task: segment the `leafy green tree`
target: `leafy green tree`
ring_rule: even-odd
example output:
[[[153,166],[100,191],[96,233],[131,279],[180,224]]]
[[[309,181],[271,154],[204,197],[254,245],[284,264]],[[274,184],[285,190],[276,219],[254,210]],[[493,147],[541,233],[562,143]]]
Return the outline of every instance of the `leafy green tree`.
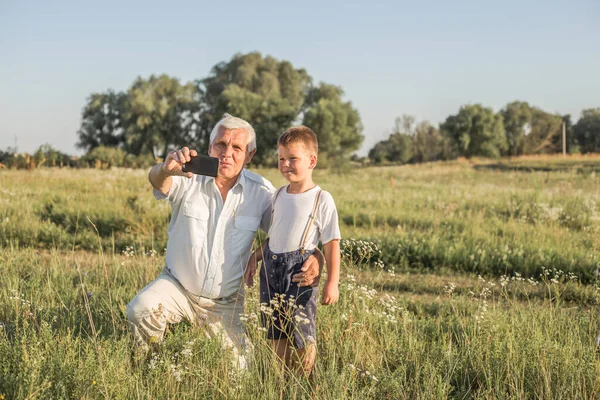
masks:
[[[314,130],[318,137],[321,160],[324,164],[327,158],[346,157],[361,146],[363,138],[359,114],[350,102],[342,101],[343,91],[339,87],[323,83],[313,88],[311,78],[304,69],[295,69],[290,62],[253,52],[246,54],[237,54],[228,62],[223,62],[214,66],[209,77],[198,82],[201,93],[200,132],[194,145],[198,148],[207,147],[211,130],[225,112],[247,120],[252,124],[257,134],[257,152],[254,158],[255,163],[266,165],[276,165],[276,140],[284,130],[300,121]]]
[[[254,159],[258,164],[276,164],[276,142],[279,135],[296,121],[303,108],[310,87],[311,79],[304,69],[296,69],[287,61],[279,61],[269,56],[264,57],[257,52],[246,54],[237,54],[228,62],[222,62],[214,66],[210,76],[198,82],[201,93],[200,131],[194,143],[197,148],[207,148],[211,130],[216,123],[226,112],[249,121],[253,126],[257,134],[257,152]]]
[[[600,152],[600,108],[596,108],[586,109],[582,111],[581,116],[577,123],[574,125],[573,130],[574,136],[580,147],[582,153]]]
[[[530,106],[527,102],[515,101],[508,104],[500,112],[503,117],[503,120],[508,147],[505,154],[511,156],[518,156],[523,154],[525,139],[531,127],[532,111]]]
[[[423,162],[428,162],[437,160],[442,157],[443,145],[443,138],[440,132],[428,122],[425,121],[418,124],[415,129],[415,133],[413,139],[413,161],[418,163]]]
[[[170,149],[184,145],[190,145],[202,152],[208,148],[210,134],[214,126],[225,112],[248,120],[254,127],[257,134],[257,153],[254,159],[259,164],[276,165],[276,141],[280,134],[289,127],[301,121],[317,132],[324,161],[328,158],[337,157],[345,158],[360,147],[363,139],[362,128],[359,115],[350,102],[344,101],[342,88],[325,84],[313,88],[311,79],[304,69],[296,69],[287,61],[283,61],[255,52],[247,54],[237,54],[229,61],[216,64],[207,78],[191,83],[182,84],[179,80],[166,75],[137,78],[126,93],[107,92],[90,96],[83,112],[82,125],[79,131],[79,147],[89,151],[99,146],[117,146],[134,155],[146,154],[165,157]]]
[[[537,107],[531,106],[525,102],[515,101],[508,104],[501,112],[503,118],[506,136],[508,143],[508,148],[505,155],[516,156],[524,154],[543,154],[554,153],[562,151],[562,134],[561,130],[563,119],[570,124],[570,116],[563,117],[545,112]]]
[[[53,167],[60,166],[73,166],[74,162],[70,156],[55,149],[48,144],[43,144],[45,145],[40,146],[37,151],[33,155],[33,159],[36,167],[49,166]]]
[[[163,159],[171,148],[188,144],[196,138],[199,127],[199,116],[200,106],[198,100],[198,90],[194,83],[181,84],[178,79],[164,75],[158,76],[152,75],[147,79],[138,77],[127,93],[126,116],[126,150],[134,155],[149,154],[156,157],[159,150]]]
[[[400,117],[397,117],[395,121],[395,127],[394,132],[399,133],[403,133],[410,136],[414,136],[416,132],[415,128],[416,120],[414,116],[408,114],[404,114]]]
[[[388,139],[378,142],[369,152],[369,157],[374,163],[378,164],[387,162],[405,164],[411,162],[413,155],[413,139],[410,135],[398,132],[396,132],[389,135]]]
[[[534,106],[531,110],[531,120],[528,126],[529,130],[524,141],[524,154],[550,154],[560,152],[562,148],[561,141],[561,137],[562,133],[561,129],[563,120],[561,116],[548,113]]]
[[[387,140],[383,140],[385,141],[380,141],[375,144],[373,148],[370,149],[368,153],[368,157],[374,164],[379,164],[383,163],[387,161]]]
[[[127,154],[123,149],[109,146],[98,146],[82,157],[80,161],[83,165],[90,167],[103,168],[118,167],[122,167]]]
[[[462,106],[457,115],[449,116],[440,128],[453,140],[460,155],[467,157],[479,156],[486,157],[498,157],[506,150],[508,146],[504,131],[502,116],[494,113],[492,109],[484,107],[479,104]]]
[[[368,158],[377,164],[388,162],[405,164],[411,162],[413,159],[414,140],[413,136],[415,132],[414,126],[415,122],[415,117],[405,114],[401,117],[396,118],[393,133],[385,140],[378,142],[369,152]]]
[[[358,111],[354,109],[351,103],[342,101],[343,90],[339,87],[322,83],[309,93],[306,111],[302,123],[315,131],[319,141],[319,153],[322,160],[337,160],[345,158],[360,147],[364,139],[360,117]]]
[[[124,115],[126,111],[126,94],[122,92],[116,92],[109,90],[104,93],[94,93],[89,96],[82,112],[82,120],[80,128],[77,133],[79,138],[76,146],[88,152],[98,146],[119,146],[123,144],[124,140]]]

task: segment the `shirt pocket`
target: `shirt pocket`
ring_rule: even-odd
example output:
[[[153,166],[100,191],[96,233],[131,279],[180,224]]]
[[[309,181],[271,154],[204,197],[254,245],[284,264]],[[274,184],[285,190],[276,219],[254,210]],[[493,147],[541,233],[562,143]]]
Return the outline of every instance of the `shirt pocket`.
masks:
[[[184,202],[183,210],[183,214],[188,217],[196,219],[202,221],[207,221],[209,216],[209,210],[205,204],[200,204],[190,201]]]
[[[244,231],[255,232],[258,230],[260,223],[261,219],[259,217],[243,216],[236,216],[234,225],[236,230],[240,230]]]

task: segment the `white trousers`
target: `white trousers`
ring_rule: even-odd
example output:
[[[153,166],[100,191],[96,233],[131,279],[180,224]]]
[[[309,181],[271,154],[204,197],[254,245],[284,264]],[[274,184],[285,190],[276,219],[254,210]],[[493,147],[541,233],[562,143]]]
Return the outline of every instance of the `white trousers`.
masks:
[[[126,312],[129,325],[137,346],[148,349],[148,344],[162,341],[167,325],[180,322],[185,319],[191,322],[195,326],[203,328],[208,338],[219,338],[227,348],[232,349],[239,368],[245,368],[245,331],[240,316],[244,311],[243,294],[238,294],[230,298],[214,300],[192,294],[182,287],[180,283],[165,269],[161,274],[134,297],[127,307]]]

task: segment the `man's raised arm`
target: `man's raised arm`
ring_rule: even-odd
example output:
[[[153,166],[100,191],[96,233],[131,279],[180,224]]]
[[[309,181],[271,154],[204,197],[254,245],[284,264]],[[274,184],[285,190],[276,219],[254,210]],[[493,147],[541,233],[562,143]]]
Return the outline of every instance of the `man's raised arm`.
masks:
[[[194,175],[190,172],[186,173],[182,171],[183,164],[190,161],[191,157],[195,157],[198,153],[194,150],[191,150],[187,147],[183,147],[182,149],[169,152],[164,162],[158,164],[151,168],[148,176],[149,180],[153,187],[165,195],[168,195],[173,183],[172,176],[184,176],[190,178]]]

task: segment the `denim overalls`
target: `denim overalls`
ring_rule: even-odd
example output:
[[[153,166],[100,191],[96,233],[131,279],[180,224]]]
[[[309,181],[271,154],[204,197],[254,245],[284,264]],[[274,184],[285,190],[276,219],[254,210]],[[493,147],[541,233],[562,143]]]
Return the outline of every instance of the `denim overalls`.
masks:
[[[310,229],[314,221],[321,193],[320,189],[316,196],[312,212],[309,217],[309,222],[306,226],[302,236],[300,249],[291,252],[281,253],[273,253],[267,243],[260,272],[260,297],[262,322],[267,329],[267,338],[275,340],[288,339],[295,348],[304,348],[308,344],[316,342],[316,314],[318,291],[318,287],[298,287],[298,283],[292,281],[292,276],[300,271],[303,264],[315,250],[307,251],[304,247]],[[286,188],[284,187],[277,191],[273,205],[273,210],[280,191]]]

